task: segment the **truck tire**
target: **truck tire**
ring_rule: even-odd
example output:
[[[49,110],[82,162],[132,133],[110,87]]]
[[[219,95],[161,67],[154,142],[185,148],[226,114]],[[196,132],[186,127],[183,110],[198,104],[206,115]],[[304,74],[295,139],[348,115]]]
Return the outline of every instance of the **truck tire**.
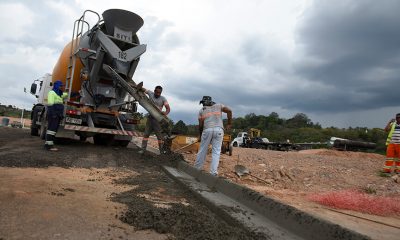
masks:
[[[235,147],[237,147],[238,146],[237,142],[233,142],[232,146]]]
[[[118,146],[123,147],[127,147],[129,145],[130,141],[131,140],[118,140],[116,141]]]
[[[113,141],[114,136],[110,134],[97,134],[93,136],[93,140],[95,145],[99,145],[104,146],[111,145]]]
[[[35,108],[32,113],[32,122],[30,128],[31,136],[39,136],[39,127],[36,123],[38,119],[38,115],[39,109]]]
[[[46,133],[48,124],[47,119],[47,112],[46,110],[42,116],[41,121],[40,134],[40,138],[44,140],[46,139]]]

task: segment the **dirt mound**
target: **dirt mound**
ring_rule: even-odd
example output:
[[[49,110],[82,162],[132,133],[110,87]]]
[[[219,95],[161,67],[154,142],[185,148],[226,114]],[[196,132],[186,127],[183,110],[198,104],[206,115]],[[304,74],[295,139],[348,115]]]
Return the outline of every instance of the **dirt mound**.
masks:
[[[363,158],[378,159],[382,159],[382,155],[373,153],[357,152],[347,151],[343,151],[328,149],[312,149],[308,150],[304,150],[297,152],[300,154],[318,155],[323,156],[333,156],[337,157],[356,158]]]

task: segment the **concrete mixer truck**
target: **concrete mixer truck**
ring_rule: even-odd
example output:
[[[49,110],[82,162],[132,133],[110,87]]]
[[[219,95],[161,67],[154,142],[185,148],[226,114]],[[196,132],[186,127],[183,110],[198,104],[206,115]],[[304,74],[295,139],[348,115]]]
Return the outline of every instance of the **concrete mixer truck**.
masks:
[[[72,40],[64,48],[53,70],[52,74],[48,74],[32,83],[30,93],[37,97],[38,103],[33,106],[31,117],[32,121],[31,128],[31,135],[45,137],[47,121],[47,94],[52,87],[52,83],[58,80],[63,81],[68,97],[64,103],[64,116],[56,136],[58,138],[72,138],[77,135],[82,140],[92,136],[96,145],[106,145],[113,143],[122,146],[127,146],[131,140],[137,133],[134,125],[138,123],[137,114],[137,104],[141,105],[152,116],[160,122],[164,135],[164,150],[169,151],[170,135],[170,121],[152,102],[141,90],[142,83],[136,84],[132,79],[141,56],[146,50],[146,45],[140,43],[137,32],[143,25],[143,19],[135,13],[119,9],[108,9],[101,16],[97,13],[87,9],[80,18],[75,21],[73,29]],[[87,20],[89,14],[96,17],[97,22],[91,27]]]

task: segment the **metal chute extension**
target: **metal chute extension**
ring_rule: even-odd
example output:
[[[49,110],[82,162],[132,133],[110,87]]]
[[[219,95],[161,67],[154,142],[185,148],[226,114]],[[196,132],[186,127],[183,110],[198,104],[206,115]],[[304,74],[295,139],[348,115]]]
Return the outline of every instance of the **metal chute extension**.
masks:
[[[108,75],[112,77],[116,84],[120,84],[143,108],[148,111],[149,114],[160,123],[161,128],[163,136],[164,145],[163,146],[162,152],[170,153],[171,152],[170,148],[172,143],[173,136],[171,136],[171,128],[172,124],[168,117],[164,115],[160,109],[156,106],[153,103],[145,94],[145,93],[138,88],[136,83],[132,79],[129,83],[125,80],[110,66],[106,64],[103,64],[103,69]]]

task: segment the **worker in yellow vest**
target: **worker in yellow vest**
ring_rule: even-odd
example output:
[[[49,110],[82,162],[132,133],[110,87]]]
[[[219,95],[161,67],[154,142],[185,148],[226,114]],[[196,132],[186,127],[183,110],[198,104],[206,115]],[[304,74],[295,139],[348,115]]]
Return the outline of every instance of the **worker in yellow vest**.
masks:
[[[63,84],[60,80],[56,80],[53,85],[53,89],[49,91],[48,96],[47,103],[48,101],[47,113],[48,127],[46,132],[46,136],[45,149],[51,151],[58,151],[58,149],[54,147],[54,142],[56,133],[58,129],[60,122],[63,118],[64,110],[63,100],[69,95],[63,92]]]
[[[396,119],[391,119],[393,120],[389,121],[385,128],[385,132],[389,132],[388,137],[386,143],[387,147],[386,160],[383,170],[384,173],[391,174],[392,172],[393,163],[395,163],[395,168],[394,172],[398,174],[400,174],[400,113],[396,114]]]

